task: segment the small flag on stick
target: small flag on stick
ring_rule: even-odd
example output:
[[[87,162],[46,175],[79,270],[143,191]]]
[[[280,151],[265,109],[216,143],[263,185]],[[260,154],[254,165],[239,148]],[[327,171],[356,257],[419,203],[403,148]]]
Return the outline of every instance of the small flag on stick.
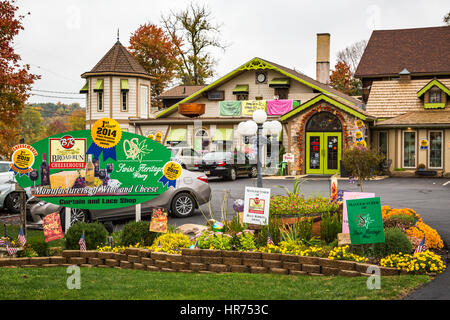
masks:
[[[271,237],[270,232],[269,230],[268,232],[267,245],[272,244],[270,245],[274,245],[274,243]]]
[[[415,250],[414,254],[419,253],[425,250],[426,249],[425,238],[425,236],[421,241],[420,243]]]
[[[86,251],[86,243],[84,234],[83,234],[80,239],[78,243],[80,247],[80,251]]]
[[[18,236],[18,240],[22,247],[24,246],[26,242],[26,238],[25,236],[22,228],[20,228]]]

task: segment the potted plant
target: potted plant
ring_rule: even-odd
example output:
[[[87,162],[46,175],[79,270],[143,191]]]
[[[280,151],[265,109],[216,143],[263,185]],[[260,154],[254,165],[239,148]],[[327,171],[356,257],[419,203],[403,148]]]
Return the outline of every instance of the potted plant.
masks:
[[[426,166],[424,165],[426,164],[420,163],[418,166],[418,171],[425,171]]]

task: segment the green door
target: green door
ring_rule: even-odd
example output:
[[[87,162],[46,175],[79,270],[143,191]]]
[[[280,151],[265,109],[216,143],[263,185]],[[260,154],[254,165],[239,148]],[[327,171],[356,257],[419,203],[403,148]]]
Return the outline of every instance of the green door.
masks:
[[[306,174],[340,174],[340,165],[342,145],[341,137],[341,133],[333,132],[306,132]]]

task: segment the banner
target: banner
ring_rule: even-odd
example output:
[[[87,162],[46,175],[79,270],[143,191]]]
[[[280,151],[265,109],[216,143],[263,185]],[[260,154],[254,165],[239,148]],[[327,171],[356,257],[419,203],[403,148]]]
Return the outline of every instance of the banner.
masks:
[[[148,201],[160,195],[170,186],[175,186],[178,176],[168,171],[165,176],[163,172],[164,166],[170,162],[171,152],[161,144],[144,136],[122,131],[113,119],[101,119],[94,123],[92,130],[73,131],[55,135],[39,141],[31,146],[37,151],[29,176],[18,176],[17,181],[23,188],[31,187],[31,193],[42,200],[65,207],[87,209],[108,209],[125,207]],[[159,182],[164,177],[171,181]]]
[[[158,209],[153,209],[149,231],[153,232],[162,233],[166,233],[168,224],[167,215],[165,209],[161,208],[156,208]]]
[[[282,115],[292,110],[293,104],[293,100],[268,100],[267,103],[267,114],[270,115]]]
[[[376,197],[374,198],[367,198],[363,199],[347,200],[347,205],[349,224],[351,244],[361,244],[384,243],[385,241],[384,229],[382,215],[380,197]]]
[[[59,212],[56,212],[51,214],[47,215],[43,218],[43,229],[45,241],[48,242],[59,239],[64,238],[64,234],[62,230],[62,228],[60,216]]]
[[[346,202],[347,200],[356,199],[371,198],[376,197],[374,193],[353,192],[344,192],[343,197],[343,216],[342,233],[349,233],[348,217],[347,210],[347,206]]]
[[[221,101],[219,102],[220,114],[222,116],[240,116],[241,114],[241,101]]]
[[[261,109],[265,111],[266,109],[266,101],[264,100],[244,100],[246,101],[242,101],[242,115],[252,116],[254,111]]]
[[[245,187],[244,210],[244,216],[243,221],[244,223],[262,225],[267,225],[269,218],[270,196],[271,190],[268,188]]]

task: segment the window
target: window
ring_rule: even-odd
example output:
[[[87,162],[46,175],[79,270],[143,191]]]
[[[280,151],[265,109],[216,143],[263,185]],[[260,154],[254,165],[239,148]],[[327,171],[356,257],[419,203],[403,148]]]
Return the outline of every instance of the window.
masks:
[[[101,91],[97,92],[97,110],[100,112],[104,111],[103,106],[103,93],[104,92]]]
[[[403,134],[403,167],[406,168],[415,168],[416,166],[416,132],[412,131],[404,131]]]
[[[382,131],[378,132],[378,149],[380,153],[387,157],[388,149],[388,133],[385,131]]]
[[[203,153],[208,152],[210,143],[209,135],[207,130],[202,128],[196,131],[194,139],[194,146],[195,150],[201,151]]]
[[[308,121],[306,127],[306,131],[321,132],[341,132],[342,128],[340,120],[336,116],[329,112],[318,112],[311,117]]]
[[[443,153],[442,151],[443,145],[442,141],[443,136],[443,132],[441,131],[430,131],[429,134],[429,168],[433,168],[435,169],[442,168],[442,157]]]
[[[275,96],[278,96],[278,99],[288,99],[289,88],[275,88],[274,93],[275,91]]]
[[[127,91],[121,91],[121,111],[127,111],[127,105],[128,101],[127,96]]]
[[[429,103],[440,103],[442,102],[441,91],[439,88],[435,87],[433,87],[429,92]]]
[[[240,101],[244,100],[248,100],[248,94],[237,94],[236,96],[236,100],[240,100]]]

